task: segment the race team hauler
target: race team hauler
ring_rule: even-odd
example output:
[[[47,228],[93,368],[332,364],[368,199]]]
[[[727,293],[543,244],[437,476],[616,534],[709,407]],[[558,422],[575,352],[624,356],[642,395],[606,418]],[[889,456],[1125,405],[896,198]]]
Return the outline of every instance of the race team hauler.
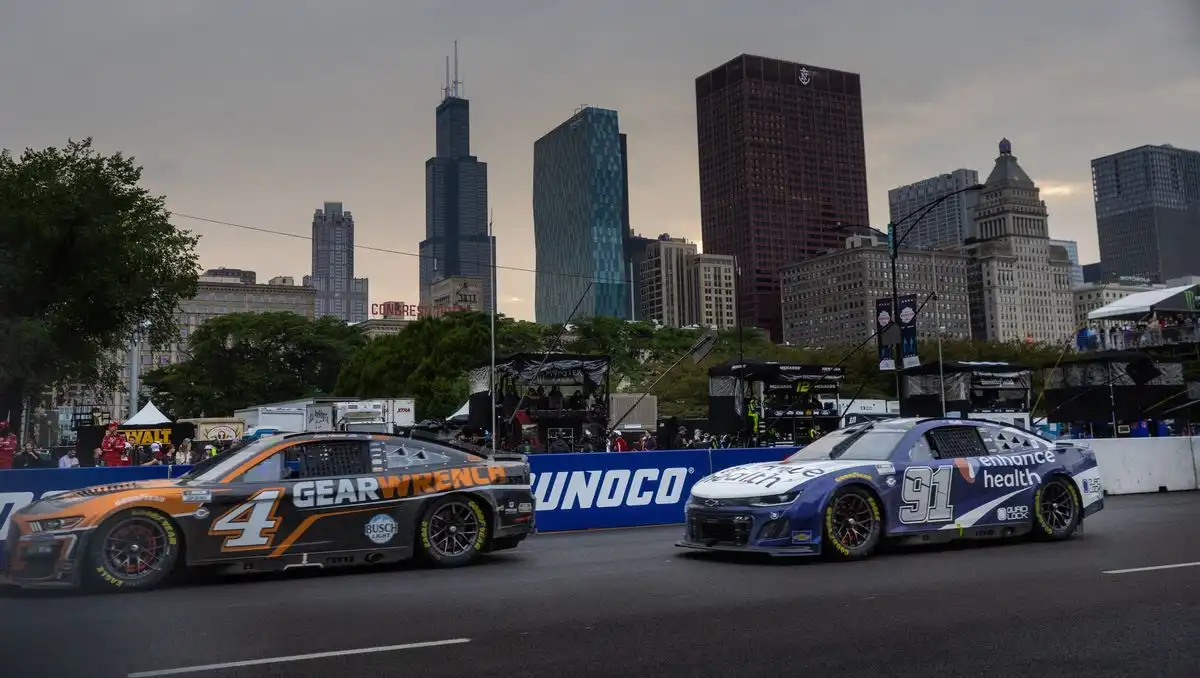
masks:
[[[336,432],[289,434],[260,439],[204,460],[179,479],[133,482],[87,488],[41,499],[13,513],[0,578],[23,587],[85,587],[97,589],[134,590],[150,589],[185,567],[212,566],[239,572],[397,562],[415,556],[436,567],[464,566],[484,553],[514,548],[535,529],[529,465],[523,460],[506,461],[445,443],[383,434]]]
[[[685,536],[676,546],[693,549],[763,553],[778,556],[826,555],[836,559],[866,558],[885,539],[907,544],[930,544],[962,539],[984,539],[1028,536],[1053,541],[1071,538],[1085,517],[1103,509],[1104,493],[1094,452],[1069,441],[1052,442],[1034,433],[1005,424],[978,420],[904,418],[873,422],[833,431],[780,462],[752,464],[725,469],[696,482],[687,503]]]

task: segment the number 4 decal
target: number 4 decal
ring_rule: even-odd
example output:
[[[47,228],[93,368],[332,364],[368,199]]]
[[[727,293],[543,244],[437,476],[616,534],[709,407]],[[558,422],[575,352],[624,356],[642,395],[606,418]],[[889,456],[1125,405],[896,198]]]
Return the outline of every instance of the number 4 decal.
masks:
[[[899,520],[905,524],[914,524],[944,522],[953,520],[954,510],[950,502],[953,468],[949,466],[942,466],[935,468],[923,466],[915,466],[906,469],[903,476],[902,497],[904,504],[899,511]]]
[[[269,548],[273,542],[280,523],[277,513],[278,506],[285,493],[283,488],[269,488],[261,490],[253,495],[245,502],[234,507],[215,520],[208,533],[213,536],[225,536],[222,551],[234,551]]]

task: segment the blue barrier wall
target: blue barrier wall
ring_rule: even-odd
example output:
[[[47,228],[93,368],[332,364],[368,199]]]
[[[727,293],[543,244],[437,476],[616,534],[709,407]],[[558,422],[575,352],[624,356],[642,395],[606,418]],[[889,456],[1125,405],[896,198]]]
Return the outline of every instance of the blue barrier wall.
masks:
[[[538,532],[548,532],[683,523],[684,505],[692,487],[699,480],[715,471],[742,464],[781,459],[791,454],[795,448],[754,448],[750,449],[689,450],[596,454],[544,454],[531,457]]]
[[[537,498],[537,526],[539,532],[548,532],[683,523],[685,502],[695,482],[716,471],[743,464],[782,459],[794,452],[795,448],[769,448],[570,454],[543,454],[530,456],[534,493]],[[7,534],[9,518],[12,512],[45,495],[103,484],[176,477],[189,470],[187,466],[149,466],[145,467],[9,470],[0,472],[0,554]]]

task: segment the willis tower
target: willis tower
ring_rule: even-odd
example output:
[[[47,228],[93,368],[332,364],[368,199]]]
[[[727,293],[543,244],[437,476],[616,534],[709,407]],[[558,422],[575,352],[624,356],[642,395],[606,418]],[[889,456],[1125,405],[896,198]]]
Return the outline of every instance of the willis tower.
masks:
[[[462,96],[462,82],[458,79],[457,46],[455,42],[453,80],[447,59],[447,78],[442,100],[436,109],[436,154],[426,162],[426,235],[420,246],[420,284],[421,306],[433,305],[431,287],[439,281],[448,278],[467,278],[482,291],[482,311],[490,313],[495,309],[495,292],[492,288],[492,273],[490,269],[495,241],[489,233],[487,210],[488,201],[487,165],[470,153],[470,102]]]

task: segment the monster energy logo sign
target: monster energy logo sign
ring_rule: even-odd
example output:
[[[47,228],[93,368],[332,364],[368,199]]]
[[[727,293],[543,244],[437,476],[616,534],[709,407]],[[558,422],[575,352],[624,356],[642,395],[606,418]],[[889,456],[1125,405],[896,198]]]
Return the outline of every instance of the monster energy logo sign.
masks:
[[[1195,291],[1191,289],[1184,292],[1184,298],[1187,310],[1192,311],[1196,311],[1197,309],[1195,295]]]

